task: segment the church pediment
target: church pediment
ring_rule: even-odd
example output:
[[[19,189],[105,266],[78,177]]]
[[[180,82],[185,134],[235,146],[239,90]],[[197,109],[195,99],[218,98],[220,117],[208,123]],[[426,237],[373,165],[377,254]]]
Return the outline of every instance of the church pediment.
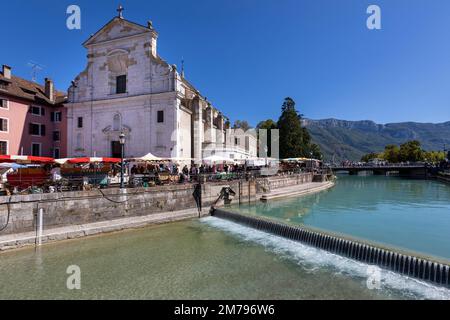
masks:
[[[119,17],[115,17],[103,27],[96,33],[87,40],[83,45],[87,47],[88,46],[96,44],[113,40],[125,38],[136,35],[140,34],[151,33],[156,37],[156,33],[150,24],[148,28],[143,26]]]

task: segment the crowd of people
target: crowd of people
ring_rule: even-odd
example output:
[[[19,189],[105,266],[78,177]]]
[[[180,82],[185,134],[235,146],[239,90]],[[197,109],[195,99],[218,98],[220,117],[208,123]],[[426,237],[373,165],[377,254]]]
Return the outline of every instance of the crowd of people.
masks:
[[[131,176],[144,175],[150,175],[154,177],[157,177],[162,174],[168,174],[172,176],[178,176],[178,180],[180,183],[197,181],[200,174],[209,177],[220,174],[245,173],[249,168],[244,164],[203,164],[199,165],[195,164],[189,167],[186,165],[180,165],[176,163],[163,162],[161,163],[133,163],[129,172]]]

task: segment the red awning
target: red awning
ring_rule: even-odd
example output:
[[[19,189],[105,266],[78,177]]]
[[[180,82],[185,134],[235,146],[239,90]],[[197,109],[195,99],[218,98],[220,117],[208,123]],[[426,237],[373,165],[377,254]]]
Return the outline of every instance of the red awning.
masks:
[[[21,163],[54,163],[55,159],[53,158],[45,157],[29,156],[25,156],[5,155],[0,155],[0,162]]]
[[[73,164],[92,163],[120,163],[122,159],[118,158],[112,158],[92,157],[84,157],[82,158],[75,158],[67,160],[67,162]]]

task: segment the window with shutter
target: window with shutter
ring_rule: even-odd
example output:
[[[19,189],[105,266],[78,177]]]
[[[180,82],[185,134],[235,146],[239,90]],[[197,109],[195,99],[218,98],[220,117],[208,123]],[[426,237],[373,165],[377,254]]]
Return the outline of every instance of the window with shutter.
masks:
[[[0,131],[6,132],[7,130],[8,132],[8,119],[0,118]]]
[[[30,123],[29,126],[29,133],[30,135],[39,136],[41,135],[41,126],[40,124]]]
[[[6,141],[0,141],[0,155],[7,155],[8,151],[8,142]]]
[[[0,99],[0,107],[3,108],[8,108],[8,100],[4,99]]]

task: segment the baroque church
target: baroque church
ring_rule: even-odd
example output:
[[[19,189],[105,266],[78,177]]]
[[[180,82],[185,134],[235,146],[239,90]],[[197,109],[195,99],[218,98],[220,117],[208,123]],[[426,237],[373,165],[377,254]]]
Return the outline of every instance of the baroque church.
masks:
[[[139,157],[150,153],[163,158],[171,157],[201,159],[205,156],[204,151],[209,148],[226,150],[226,141],[233,141],[228,156],[233,159],[238,153],[241,158],[256,156],[256,139],[252,137],[239,139],[231,135],[227,137],[229,122],[225,116],[218,110],[191,85],[177,69],[176,65],[170,65],[158,55],[157,46],[158,34],[150,21],[145,26],[124,19],[121,6],[119,14],[88,39],[83,45],[88,51],[86,68],[76,77],[68,91],[67,115],[68,137],[68,155],[72,157],[90,156],[107,157],[120,157],[119,135],[123,132],[126,136],[125,157]]]

